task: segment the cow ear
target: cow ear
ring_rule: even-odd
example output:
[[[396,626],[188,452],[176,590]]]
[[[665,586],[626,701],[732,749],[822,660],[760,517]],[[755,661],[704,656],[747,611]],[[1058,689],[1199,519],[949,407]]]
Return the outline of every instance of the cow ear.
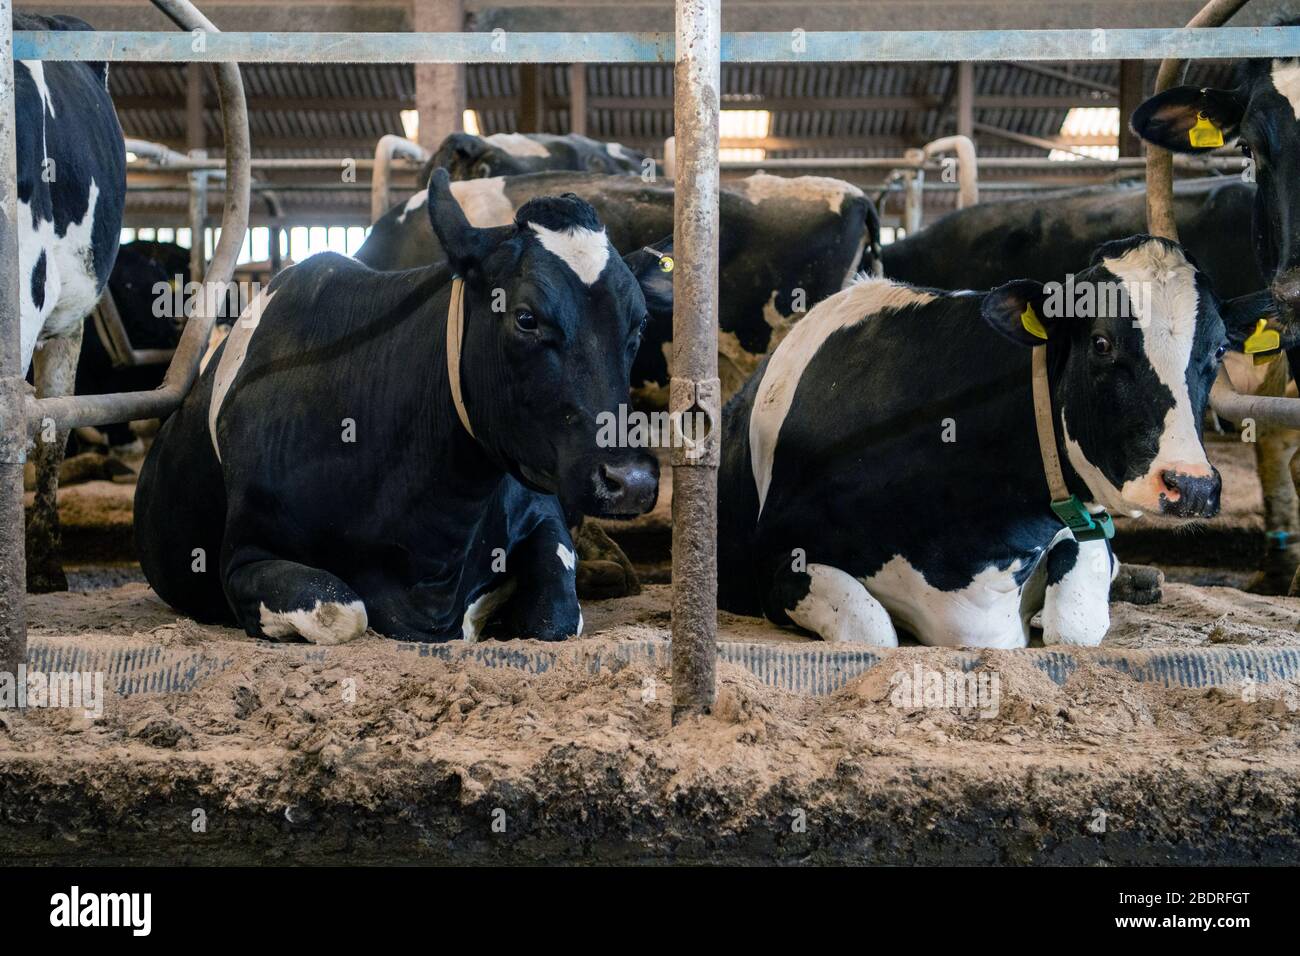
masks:
[[[1235,351],[1252,353],[1269,352],[1279,348],[1284,350],[1293,348],[1300,344],[1300,329],[1293,324],[1283,323],[1278,316],[1272,293],[1267,289],[1219,303],[1219,313],[1224,323],[1230,348]]]
[[[1186,153],[1208,152],[1236,136],[1245,108],[1245,102],[1236,92],[1216,89],[1180,86],[1153,96],[1140,105],[1131,118],[1130,125],[1134,133],[1146,141],[1173,152]]]
[[[497,246],[515,234],[517,230],[513,225],[490,228],[472,227],[452,192],[449,174],[445,168],[436,168],[430,177],[428,189],[427,210],[434,233],[457,273],[467,278]]]
[[[672,257],[673,240],[670,236],[652,245],[636,250],[623,258],[641,287],[646,301],[648,312],[653,315],[671,315],[673,306],[673,281],[674,261]]]
[[[985,322],[1002,336],[1020,345],[1031,347],[1045,344],[1054,324],[1044,313],[1045,296],[1042,284],[1031,280],[1015,280],[985,294],[981,309],[981,314]]]

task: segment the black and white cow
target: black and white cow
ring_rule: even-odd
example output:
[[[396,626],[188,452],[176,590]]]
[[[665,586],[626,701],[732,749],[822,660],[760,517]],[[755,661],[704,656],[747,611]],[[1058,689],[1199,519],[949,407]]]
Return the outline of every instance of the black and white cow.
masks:
[[[139,240],[120,246],[108,285],[132,347],[139,349],[173,349],[178,344],[183,317],[157,313],[160,287],[178,284],[183,288],[189,277],[189,250],[174,244]],[[87,318],[76,373],[76,394],[106,394],[153,389],[162,385],[166,364],[128,366],[116,365],[112,349],[102,339],[92,318]],[[136,437],[126,423],[116,423],[99,428],[111,447],[134,443]]]
[[[630,516],[652,508],[658,490],[657,462],[644,451],[599,447],[598,417],[626,401],[629,372],[647,310],[638,277],[658,273],[658,258],[640,251],[619,259],[593,209],[575,196],[543,197],[524,205],[511,224],[482,230],[471,225],[452,197],[444,170],[432,179],[426,213],[452,261],[395,274],[376,272],[350,258],[324,253],[279,274],[241,317],[177,413],[165,422],[143,466],[135,501],[137,551],[147,578],[164,601],[203,620],[234,617],[253,636],[336,643],[354,638],[370,626],[389,636],[426,641],[475,638],[495,619],[513,634],[555,640],[581,632],[582,621],[574,587],[575,557],[565,515]],[[457,274],[464,279],[463,345],[448,317]]]
[[[14,70],[15,90],[21,349],[24,372],[31,366],[38,396],[71,395],[83,320],[98,300],[112,269],[120,236],[125,190],[125,148],[121,129],[107,88],[107,63],[18,61]],[[36,500],[27,529],[28,588],[37,592],[67,588],[58,555],[57,478],[66,436],[59,434],[54,441],[38,441],[33,456],[39,473]],[[14,30],[90,30],[87,24],[72,17],[13,14]]]
[[[1097,292],[1091,318],[1065,318],[1059,291],[1025,279],[987,293],[934,291],[880,279],[865,280],[818,305],[793,330],[726,409],[719,493],[720,605],[802,627],[828,640],[895,645],[899,626],[926,644],[1013,647],[1027,644],[1029,618],[1041,609],[1045,643],[1097,644],[1108,629],[1108,592],[1114,566],[1106,539],[1078,541],[1053,512],[1036,430],[1029,345],[1043,345],[1030,323],[1044,333],[1055,442],[1067,487],[1088,509],[1183,518],[1214,515],[1221,483],[1201,444],[1201,421],[1219,360],[1267,305],[1266,295],[1222,305],[1177,244],[1141,236],[1103,245],[1073,284]]]
[[[857,187],[839,180],[819,177],[782,177],[760,174],[723,185],[720,194],[719,368],[725,394],[732,394],[754,370],[760,360],[810,307],[844,287],[860,269],[872,270],[879,250],[879,228],[874,206]],[[473,225],[488,227],[510,222],[518,209],[532,198],[573,192],[595,207],[616,249],[627,253],[672,235],[674,194],[671,182],[647,183],[635,178],[557,172],[453,183],[452,190]],[[418,214],[426,197],[421,191],[380,218],[356,258],[377,269],[402,269],[437,260],[443,255],[425,217]],[[672,332],[671,299],[654,295],[643,344],[631,380],[647,399],[662,399],[668,380],[667,355]]]
[[[655,166],[645,155],[616,143],[604,143],[576,134],[559,135],[545,134],[500,133],[485,137],[464,133],[455,133],[445,139],[420,174],[420,182],[427,182],[433,168],[446,168],[453,180],[465,180],[557,170],[613,174],[640,174],[655,171]]]

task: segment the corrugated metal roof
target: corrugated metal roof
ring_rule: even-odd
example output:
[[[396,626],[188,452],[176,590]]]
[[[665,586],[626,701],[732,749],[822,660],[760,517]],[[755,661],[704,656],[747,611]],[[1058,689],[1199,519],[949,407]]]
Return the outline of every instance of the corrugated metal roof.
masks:
[[[770,157],[890,156],[954,130],[955,67],[941,63],[861,64],[723,65],[723,107],[772,110]],[[252,65],[244,67],[255,156],[293,157],[368,156],[380,135],[401,132],[400,110],[414,108],[414,71],[409,65]],[[1043,139],[1057,135],[1069,105],[1095,102],[1089,84],[1119,85],[1118,63],[1051,64],[1050,70],[1066,72],[1084,83],[1007,63],[976,64],[976,122]],[[672,67],[667,65],[594,65],[587,69],[589,136],[622,142],[657,155],[672,130]],[[184,66],[121,64],[111,70],[110,83],[126,135],[181,146],[185,137],[186,78]],[[474,65],[467,68],[467,96],[485,134],[517,129],[515,103],[521,85],[517,65]],[[542,67],[545,130],[567,132],[568,69],[562,66]],[[1042,156],[1043,150],[980,132],[977,137],[982,156]],[[364,216],[364,192],[286,196],[291,210],[323,196]],[[1228,64],[1202,61],[1189,70],[1189,82],[1207,85],[1229,84]],[[210,144],[218,148],[222,136],[216,107],[206,110],[205,125]],[[1156,64],[1149,63],[1146,87],[1151,85]],[[941,193],[933,199],[940,208],[945,201]]]

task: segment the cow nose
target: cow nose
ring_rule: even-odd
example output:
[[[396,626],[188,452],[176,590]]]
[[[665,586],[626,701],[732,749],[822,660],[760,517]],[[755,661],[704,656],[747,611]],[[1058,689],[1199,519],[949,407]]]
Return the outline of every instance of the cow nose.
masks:
[[[1177,517],[1213,517],[1218,513],[1220,505],[1221,479],[1217,470],[1211,469],[1210,475],[1194,475],[1174,469],[1161,471],[1161,479],[1165,489],[1160,495],[1161,513]]]
[[[1274,280],[1271,290],[1274,299],[1295,311],[1300,311],[1300,269],[1286,271]]]
[[[641,514],[651,509],[657,500],[658,486],[658,463],[652,456],[645,456],[622,462],[607,462],[599,465],[597,471],[597,498],[605,515],[612,516]]]

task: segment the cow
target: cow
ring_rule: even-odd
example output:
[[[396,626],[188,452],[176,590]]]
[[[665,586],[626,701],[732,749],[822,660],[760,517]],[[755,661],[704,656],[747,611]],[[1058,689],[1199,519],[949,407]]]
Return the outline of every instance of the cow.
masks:
[[[1143,230],[1146,222],[1146,188],[1140,184],[1064,190],[1044,196],[983,204],[951,213],[920,232],[881,249],[885,275],[907,283],[940,288],[991,288],[1016,278],[1056,281],[1100,243]],[[1268,286],[1247,243],[1224,241],[1225,237],[1250,235],[1256,188],[1236,176],[1176,182],[1173,207],[1181,242],[1219,294],[1231,299]],[[1300,432],[1260,424],[1254,446],[1263,493],[1266,547],[1258,570],[1246,587],[1260,593],[1285,594],[1300,562],[1300,515],[1289,463],[1300,446]],[[1248,357],[1232,351],[1225,359],[1224,367],[1238,391],[1271,395],[1296,394],[1283,361],[1258,366]],[[1126,564],[1127,573],[1117,580],[1116,595],[1143,603],[1158,596],[1155,574]],[[1132,576],[1144,574],[1145,586]]]
[[[71,395],[84,317],[92,310],[109,278],[117,254],[125,195],[125,144],[107,85],[107,62],[18,61],[14,68],[17,171],[20,349],[24,375],[30,368],[39,397]],[[67,589],[59,556],[60,536],[57,506],[58,473],[67,437],[61,430],[36,442],[34,457],[38,477],[35,500],[27,525],[27,587],[36,592]],[[67,16],[13,14],[13,29],[31,31],[79,31],[92,29],[86,22]]]
[[[1130,128],[1145,141],[1178,153],[1202,154],[1234,139],[1253,170],[1256,185],[1252,225],[1222,232],[1226,243],[1249,234],[1258,270],[1272,294],[1281,321],[1292,322],[1300,308],[1300,128],[1300,58],[1246,60],[1237,65],[1233,89],[1179,86],[1157,94],[1142,103],[1130,119]],[[1300,433],[1282,429],[1261,430],[1257,454],[1265,497],[1268,548],[1262,572],[1253,587],[1266,593],[1300,592],[1300,524],[1292,467]],[[1287,384],[1283,368],[1271,369],[1269,381],[1248,380],[1240,368],[1230,370],[1235,384],[1259,387],[1270,394],[1296,394],[1294,384]],[[1300,367],[1300,354],[1287,354],[1291,378]],[[1279,26],[1298,26],[1300,19],[1286,19]]]
[[[424,212],[450,260],[399,273],[377,272],[351,258],[324,252],[284,271],[250,304],[176,413],[166,419],[143,465],[135,499],[137,552],[149,583],[172,607],[202,620],[236,620],[250,636],[337,645],[373,628],[390,637],[420,641],[475,640],[498,623],[511,634],[553,641],[581,632],[582,618],[575,591],[575,553],[567,526],[572,515],[631,516],[652,508],[658,492],[658,464],[645,450],[600,446],[598,420],[626,401],[631,367],[647,312],[641,282],[660,273],[658,257],[641,249],[620,260],[593,208],[575,195],[539,197],[523,205],[509,225],[473,227],[453,197],[445,170],[432,177]]]
[[[138,240],[121,245],[107,286],[131,344],[136,349],[174,349],[178,342],[184,316],[157,309],[160,299],[171,299],[160,294],[160,289],[178,284],[183,288],[189,280],[189,250],[171,243]],[[161,386],[166,368],[165,364],[121,365],[110,343],[105,342],[93,318],[87,318],[76,373],[76,394],[105,394],[153,389]],[[131,445],[137,440],[127,423],[115,423],[99,428],[110,447]]]
[[[420,182],[426,183],[434,168],[446,168],[454,181],[517,175],[552,170],[634,175],[655,171],[655,164],[643,154],[616,143],[604,143],[576,134],[557,135],[534,133],[500,133],[485,137],[461,132],[452,134],[443,141],[420,174]]]
[[[1173,520],[1212,516],[1219,509],[1220,479],[1203,452],[1201,423],[1219,361],[1231,345],[1239,345],[1269,304],[1267,293],[1222,303],[1180,247],[1163,239],[1138,236],[1102,245],[1071,281],[1050,286],[1019,279],[989,292],[946,292],[869,278],[813,307],[725,409],[719,486],[719,604],[725,609],[803,628],[825,639],[894,647],[900,626],[927,645],[1025,647],[1031,617],[1041,610],[1044,644],[1098,644],[1108,629],[1108,590],[1116,565],[1107,542],[1108,511]],[[1041,367],[1042,401],[1035,402],[1035,370]],[[1062,289],[1093,291],[1090,301]]]
[[[733,393],[800,316],[816,302],[840,290],[861,269],[873,270],[879,251],[879,226],[874,206],[857,187],[839,180],[819,177],[783,178],[762,173],[721,186],[720,197],[719,368],[725,396]],[[637,178],[554,172],[453,183],[453,193],[473,224],[486,227],[510,222],[518,209],[531,198],[573,192],[595,207],[616,249],[626,254],[672,235],[674,192],[670,182],[646,183]],[[418,215],[426,196],[422,190],[379,219],[355,257],[376,269],[411,269],[444,256],[424,216]],[[631,380],[646,404],[663,405],[669,376],[667,354],[672,332],[671,297],[655,296],[650,300],[651,316]]]

